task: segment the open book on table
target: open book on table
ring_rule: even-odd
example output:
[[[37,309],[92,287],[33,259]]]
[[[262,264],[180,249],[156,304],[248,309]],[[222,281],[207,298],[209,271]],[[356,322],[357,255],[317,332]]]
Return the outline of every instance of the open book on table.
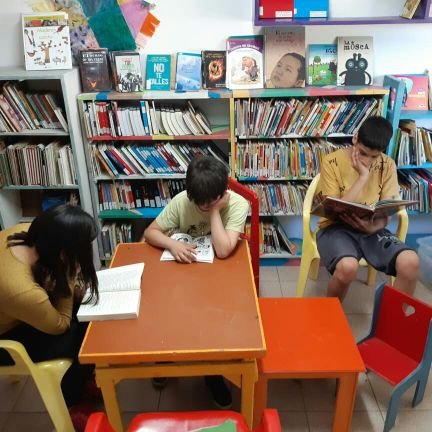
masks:
[[[141,279],[144,267],[144,263],[139,263],[130,265],[122,266],[99,271],[97,273],[99,296],[99,300],[97,304],[90,303],[81,305],[78,311],[77,315],[78,321],[108,320],[113,319],[126,319],[137,318],[139,312],[141,293]]]
[[[349,215],[354,214],[361,218],[370,218],[373,216],[389,216],[397,212],[400,208],[410,206],[418,203],[418,201],[414,200],[388,199],[379,201],[371,205],[366,205],[354,202],[347,201],[337,198],[327,196],[318,204],[312,209],[311,214],[328,218],[334,220],[338,220],[340,215],[345,213]]]
[[[197,246],[194,251],[195,257],[196,262],[213,263],[214,257],[214,252],[210,235],[197,237],[193,237],[187,234],[181,233],[176,233],[170,236],[175,240]],[[166,249],[162,254],[161,261],[170,261],[175,260],[174,256],[172,255],[170,251]]]

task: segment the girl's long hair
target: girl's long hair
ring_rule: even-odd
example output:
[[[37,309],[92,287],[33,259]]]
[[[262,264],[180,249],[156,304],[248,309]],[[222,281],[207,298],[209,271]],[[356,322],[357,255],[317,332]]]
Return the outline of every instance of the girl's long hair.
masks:
[[[28,231],[13,234],[8,237],[8,247],[19,245],[24,245],[35,248],[39,258],[32,267],[32,272],[36,282],[47,290],[51,300],[55,300],[61,297],[69,297],[72,293],[71,282],[78,286],[82,294],[88,289],[89,293],[88,301],[98,300],[98,285],[96,273],[93,261],[92,242],[97,236],[97,227],[93,218],[78,206],[61,205],[49,209],[34,219]]]

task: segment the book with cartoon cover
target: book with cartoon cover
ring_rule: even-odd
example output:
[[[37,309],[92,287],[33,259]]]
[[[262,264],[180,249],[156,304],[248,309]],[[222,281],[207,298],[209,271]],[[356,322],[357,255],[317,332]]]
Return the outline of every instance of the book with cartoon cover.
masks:
[[[199,262],[208,263],[213,263],[214,259],[214,252],[212,243],[210,235],[195,237],[190,236],[189,234],[181,233],[176,233],[170,236],[174,240],[190,244],[196,246],[194,251],[195,257],[195,261]],[[172,255],[170,251],[166,249],[162,254],[160,261],[171,261],[175,260],[174,256]]]

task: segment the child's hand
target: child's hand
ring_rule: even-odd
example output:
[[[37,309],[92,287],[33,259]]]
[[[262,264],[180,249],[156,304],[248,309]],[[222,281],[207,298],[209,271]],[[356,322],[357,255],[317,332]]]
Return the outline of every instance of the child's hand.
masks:
[[[228,191],[225,191],[224,195],[212,205],[209,211],[216,211],[220,212],[220,211],[228,206],[230,198],[230,195]]]
[[[371,218],[367,219],[363,219],[358,216],[354,214],[349,214],[345,213],[340,215],[341,220],[342,220],[358,231],[368,234],[372,234],[382,228],[383,228],[382,223],[378,223],[378,219]]]
[[[174,240],[171,246],[170,244],[169,250],[174,257],[177,262],[184,263],[191,263],[197,260],[194,251],[196,247],[195,245],[192,245]]]
[[[369,173],[369,169],[361,160],[359,156],[359,152],[357,148],[353,146],[351,154],[352,164],[353,168],[357,171],[360,177],[368,177]]]

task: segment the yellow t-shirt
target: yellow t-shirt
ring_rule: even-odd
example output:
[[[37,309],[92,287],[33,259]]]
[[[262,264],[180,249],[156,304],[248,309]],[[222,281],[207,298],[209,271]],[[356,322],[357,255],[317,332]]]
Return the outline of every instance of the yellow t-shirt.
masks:
[[[55,305],[52,304],[45,289],[35,282],[30,266],[18,260],[7,246],[7,237],[12,234],[28,230],[30,224],[20,224],[0,232],[0,335],[12,329],[21,323],[26,323],[43,332],[50,334],[61,334],[69,328],[72,315],[73,297],[59,298]]]
[[[198,206],[188,199],[186,190],[174,197],[161,214],[156,219],[156,221],[163,231],[170,235],[175,232],[185,233],[195,237],[210,234],[211,229],[209,213],[200,210]],[[229,202],[227,207],[221,210],[221,218],[225,229],[241,233],[244,229],[244,225],[247,217],[249,206],[248,201],[238,194],[229,190],[230,197]]]
[[[320,171],[320,181],[317,189],[317,193],[322,193],[323,196],[329,196],[340,198],[344,191],[349,190],[358,178],[358,173],[352,166],[350,149],[339,149],[323,158]],[[389,198],[400,198],[396,166],[394,160],[382,153],[372,164],[369,170],[370,172],[368,179],[364,187],[354,201],[364,204],[370,205],[382,199]],[[320,218],[318,225],[320,229],[330,225],[334,222],[324,218]]]

